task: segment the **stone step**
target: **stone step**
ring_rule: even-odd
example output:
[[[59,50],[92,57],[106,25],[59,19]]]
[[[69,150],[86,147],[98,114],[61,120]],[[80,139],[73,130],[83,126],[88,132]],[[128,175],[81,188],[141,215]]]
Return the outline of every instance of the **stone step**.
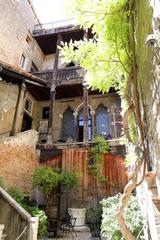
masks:
[[[2,224],[0,224],[0,240],[1,240],[3,235],[4,225]]]
[[[1,238],[1,240],[6,240],[4,239],[8,236],[5,234],[3,234]]]
[[[160,201],[159,197],[155,196],[154,197],[153,195],[152,200],[154,204],[160,213]]]

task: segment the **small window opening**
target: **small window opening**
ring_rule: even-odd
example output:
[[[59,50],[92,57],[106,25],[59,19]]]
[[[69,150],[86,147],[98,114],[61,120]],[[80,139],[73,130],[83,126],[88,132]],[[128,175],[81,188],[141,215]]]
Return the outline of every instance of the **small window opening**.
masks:
[[[21,68],[23,68],[25,70],[27,66],[27,58],[23,53],[20,59],[20,64]]]
[[[49,107],[43,107],[42,112],[42,119],[48,119],[49,117]]]

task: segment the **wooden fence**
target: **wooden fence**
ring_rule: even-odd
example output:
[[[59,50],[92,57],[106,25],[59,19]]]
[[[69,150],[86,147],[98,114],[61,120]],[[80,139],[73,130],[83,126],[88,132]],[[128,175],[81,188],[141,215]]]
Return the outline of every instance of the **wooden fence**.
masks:
[[[66,207],[93,207],[97,206],[99,201],[104,198],[114,195],[119,192],[123,192],[125,186],[128,180],[127,172],[124,163],[124,156],[118,156],[111,154],[105,154],[104,159],[102,163],[101,174],[106,177],[106,181],[102,183],[99,182],[96,177],[90,174],[88,167],[88,149],[76,148],[72,149],[68,149],[62,150],[62,155],[46,161],[43,163],[47,166],[57,167],[62,169],[62,171],[70,172],[74,171],[80,173],[81,177],[81,183],[79,187],[73,190],[66,194],[65,191],[61,197],[61,207],[62,213],[65,209],[67,204],[69,205]],[[56,195],[54,201],[56,204]]]

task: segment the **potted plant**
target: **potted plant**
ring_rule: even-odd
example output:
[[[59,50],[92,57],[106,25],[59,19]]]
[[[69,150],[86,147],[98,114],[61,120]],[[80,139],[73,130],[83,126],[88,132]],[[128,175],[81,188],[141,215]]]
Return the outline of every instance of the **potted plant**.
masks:
[[[100,226],[101,228],[102,214],[102,208],[100,207],[96,208],[91,208],[87,209],[86,216],[86,223],[90,229],[91,233],[91,236],[94,238],[92,239],[97,238],[101,239],[100,233],[101,231]]]
[[[66,209],[70,215],[74,218],[76,218],[76,221],[75,226],[80,226],[85,225],[85,216],[86,210],[85,208],[69,207],[68,209],[69,203],[68,205],[69,194],[74,188],[79,186],[80,182],[80,178],[81,178],[80,174],[75,172],[62,172],[60,178],[62,188],[65,190],[66,194]]]
[[[60,183],[62,187],[66,193],[67,197],[67,200],[68,200],[68,196],[69,192],[72,190],[74,189],[72,188],[78,187],[80,182],[80,174],[79,174],[75,172],[61,172],[60,177]],[[66,205],[68,208],[68,202],[69,201],[67,201]]]
[[[46,198],[46,212],[48,216],[49,218],[51,213],[50,208],[52,208],[52,192],[55,187],[58,186],[59,181],[60,177],[60,174],[58,170],[54,169],[51,167],[40,167],[36,169],[33,174],[33,186],[36,187],[43,192]]]

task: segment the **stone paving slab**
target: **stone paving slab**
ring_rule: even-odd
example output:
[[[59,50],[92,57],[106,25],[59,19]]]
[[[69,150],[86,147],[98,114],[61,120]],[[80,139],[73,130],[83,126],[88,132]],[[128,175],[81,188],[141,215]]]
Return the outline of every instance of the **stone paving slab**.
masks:
[[[91,235],[90,232],[77,232],[77,237],[74,235],[74,240],[90,240],[91,239]],[[59,238],[57,239],[59,240],[73,240],[73,238],[70,236],[65,236],[67,237]],[[57,238],[48,238],[48,240],[54,240]]]

